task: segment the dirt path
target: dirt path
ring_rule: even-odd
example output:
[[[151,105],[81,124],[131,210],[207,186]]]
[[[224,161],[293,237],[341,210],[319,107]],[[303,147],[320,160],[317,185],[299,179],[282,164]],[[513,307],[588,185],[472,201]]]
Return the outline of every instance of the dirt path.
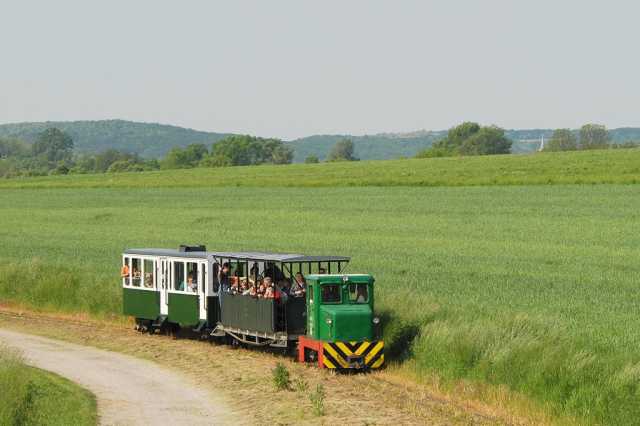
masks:
[[[154,363],[125,355],[66,342],[0,329],[0,340],[13,347],[20,349],[29,363],[35,366],[61,375],[83,386],[96,395],[100,423],[106,425],[148,425],[152,424],[191,425],[232,423],[227,416],[228,411],[221,399],[202,389],[189,380]]]
[[[193,390],[181,389],[180,398],[189,400],[186,405],[176,404],[176,400],[166,401],[167,406],[179,408],[189,416],[203,407],[214,412],[210,425],[223,420],[218,414],[222,411],[228,414],[232,423],[249,424],[311,425],[330,424],[357,425],[369,424],[384,425],[495,425],[512,424],[516,425],[543,424],[540,418],[529,421],[514,416],[505,410],[464,398],[454,398],[425,387],[394,373],[393,368],[369,374],[343,375],[298,363],[292,359],[265,351],[237,349],[191,339],[172,336],[142,334],[134,331],[131,324],[93,320],[83,316],[69,316],[37,313],[7,306],[0,303],[0,330],[31,334],[56,339],[48,352],[63,351],[70,342],[74,348],[91,351],[88,346],[105,350],[112,356],[125,355],[122,359],[151,367],[142,377],[133,376],[124,378],[135,382],[146,381],[157,387],[160,380],[152,371],[160,371],[162,375],[174,373],[186,377],[182,380]],[[272,379],[272,369],[280,361],[290,371],[291,387],[286,391],[275,391]],[[134,391],[141,406],[131,405],[137,409],[157,412],[166,407],[156,399],[159,392],[155,391],[144,396]],[[322,384],[326,394],[323,417],[315,414],[309,397]],[[126,404],[127,399],[119,396],[106,398],[106,402],[119,401]],[[212,399],[210,395],[224,395],[224,411],[220,402]],[[163,411],[161,424],[181,424],[167,419]],[[88,355],[90,365],[90,369],[95,369],[95,358]],[[32,341],[21,335],[18,341]],[[207,404],[193,403],[204,398]],[[74,375],[78,364],[72,363]],[[141,370],[134,368],[134,373],[139,375]],[[99,394],[89,385],[84,386]],[[195,410],[186,407],[197,406]]]

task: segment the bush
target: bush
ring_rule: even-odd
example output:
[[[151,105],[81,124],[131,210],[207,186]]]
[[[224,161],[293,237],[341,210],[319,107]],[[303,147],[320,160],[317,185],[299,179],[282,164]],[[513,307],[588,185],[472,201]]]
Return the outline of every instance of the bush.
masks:
[[[289,373],[285,366],[282,363],[278,362],[275,367],[272,371],[273,383],[277,390],[285,390],[289,389],[290,383],[290,378]]]
[[[305,158],[304,163],[308,164],[312,164],[319,163],[319,158],[315,155],[310,155]]]
[[[0,424],[5,425],[22,424],[26,414],[25,409],[26,402],[30,399],[28,385],[29,381],[28,372],[25,368],[21,356],[16,352],[4,346],[0,346],[0,388],[2,391],[2,396],[0,399]]]
[[[318,384],[315,391],[310,394],[309,396],[312,406],[314,415],[319,416],[323,416],[325,412],[324,402],[326,395],[323,384]]]

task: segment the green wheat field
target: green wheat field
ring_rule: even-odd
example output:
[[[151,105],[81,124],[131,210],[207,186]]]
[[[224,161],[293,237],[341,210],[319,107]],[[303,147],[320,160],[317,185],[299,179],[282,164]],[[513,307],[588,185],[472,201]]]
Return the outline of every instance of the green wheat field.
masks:
[[[44,310],[83,311],[99,317],[116,318],[120,311],[119,263],[122,250],[128,247],[173,247],[185,243],[204,243],[211,250],[257,250],[353,256],[348,272],[369,272],[377,278],[377,309],[383,317],[389,357],[420,378],[436,375],[451,383],[463,379],[505,386],[547,406],[551,413],[578,417],[585,424],[632,424],[640,420],[640,185],[640,150],[609,151],[515,156],[204,169],[133,174],[72,176],[0,181],[0,298]]]

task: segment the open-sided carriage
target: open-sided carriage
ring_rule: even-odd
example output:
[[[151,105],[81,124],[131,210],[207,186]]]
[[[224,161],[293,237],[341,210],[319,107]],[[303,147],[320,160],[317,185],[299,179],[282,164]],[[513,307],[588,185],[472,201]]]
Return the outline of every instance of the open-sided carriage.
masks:
[[[320,367],[337,368],[378,368],[384,363],[383,342],[376,340],[377,318],[373,316],[373,278],[369,275],[342,274],[343,270],[350,258],[342,256],[315,256],[254,252],[229,252],[207,251],[201,246],[181,246],[178,250],[166,249],[129,249],[124,251],[122,260],[123,314],[135,317],[137,328],[142,331],[153,331],[170,328],[189,328],[205,337],[220,338],[249,345],[285,348],[297,348],[299,360],[318,362]],[[228,263],[230,279],[238,283],[256,283],[269,276],[278,289],[278,298],[260,298],[229,292],[219,281],[219,267]],[[306,291],[303,297],[288,296],[279,290],[294,282],[296,272],[306,277]]]

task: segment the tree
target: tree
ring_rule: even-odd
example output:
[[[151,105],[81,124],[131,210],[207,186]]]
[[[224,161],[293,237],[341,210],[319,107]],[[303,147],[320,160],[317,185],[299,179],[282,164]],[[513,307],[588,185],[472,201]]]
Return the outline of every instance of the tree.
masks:
[[[580,130],[580,149],[605,149],[609,147],[609,133],[604,125],[592,124],[585,124]]]
[[[291,162],[293,157],[293,152],[290,146],[286,146],[280,139],[268,139],[255,137],[247,135],[233,135],[225,138],[214,144],[211,149],[211,153],[200,162],[200,166],[211,167],[216,167],[246,165],[255,165],[267,163],[276,164],[287,164]]]
[[[503,129],[495,126],[487,126],[483,127],[476,123],[470,122],[465,122],[449,130],[446,137],[434,143],[432,147],[417,154],[417,158],[425,158],[444,157],[460,155],[485,155],[506,154],[510,153],[511,149],[512,141],[507,138]]]
[[[13,157],[20,157],[24,156],[28,154],[30,150],[27,144],[19,139],[6,139],[0,138],[0,159],[4,158]]]
[[[143,165],[137,162],[132,159],[125,160],[118,160],[111,164],[107,171],[108,173],[131,172],[135,172],[144,171],[145,169]]]
[[[553,133],[549,141],[545,145],[543,149],[545,151],[572,151],[578,149],[577,136],[569,129],[556,129]]]
[[[327,158],[327,161],[353,161],[357,160],[354,156],[354,146],[353,142],[349,139],[341,139],[334,145]]]
[[[272,158],[274,164],[290,164],[292,161],[294,153],[292,147],[282,144],[273,149]]]
[[[511,149],[512,142],[504,135],[504,130],[495,126],[491,126],[487,127],[483,127],[475,133],[463,141],[459,148],[459,153],[462,155],[486,155],[509,154]]]
[[[204,144],[191,144],[184,148],[175,147],[169,151],[161,163],[161,167],[167,169],[189,168],[196,167],[204,157],[208,154],[208,150]]]
[[[315,155],[310,155],[306,157],[304,161],[306,164],[310,164],[319,163],[319,158]]]
[[[49,128],[40,133],[37,137],[32,147],[33,154],[36,156],[40,156],[47,160],[47,161],[54,162],[71,158],[72,152],[74,145],[72,138],[64,132],[56,128]]]

